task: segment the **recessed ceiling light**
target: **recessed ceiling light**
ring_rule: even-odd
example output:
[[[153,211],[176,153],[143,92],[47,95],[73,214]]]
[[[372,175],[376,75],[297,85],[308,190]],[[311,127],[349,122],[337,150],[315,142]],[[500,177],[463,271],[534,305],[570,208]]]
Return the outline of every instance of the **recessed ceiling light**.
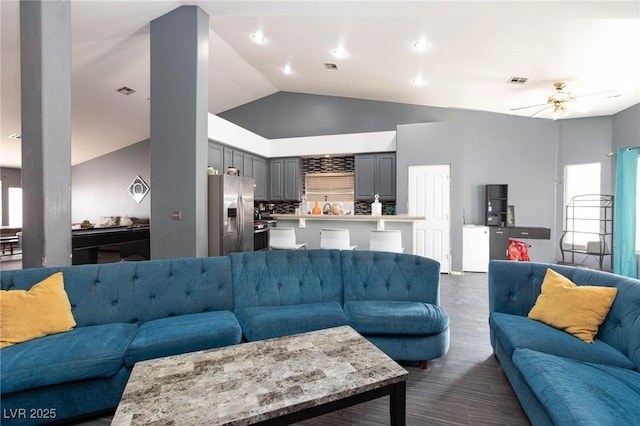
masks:
[[[340,47],[333,49],[331,52],[334,57],[339,58],[344,58],[348,56],[348,52],[343,48],[341,47]]]
[[[426,85],[426,82],[422,76],[417,76],[411,80],[411,83],[416,86],[422,86]]]
[[[125,86],[122,87],[117,89],[117,93],[118,92],[124,95],[129,95],[136,92],[136,90],[132,88]]]
[[[262,44],[266,43],[266,39],[262,33],[261,32],[257,32],[253,34],[250,37],[252,40],[253,41],[258,44]]]
[[[412,46],[416,51],[423,52],[429,49],[430,45],[429,44],[426,40],[417,40],[419,41],[415,41]]]
[[[287,75],[290,75],[294,73],[292,67],[288,64],[282,68],[282,72]]]

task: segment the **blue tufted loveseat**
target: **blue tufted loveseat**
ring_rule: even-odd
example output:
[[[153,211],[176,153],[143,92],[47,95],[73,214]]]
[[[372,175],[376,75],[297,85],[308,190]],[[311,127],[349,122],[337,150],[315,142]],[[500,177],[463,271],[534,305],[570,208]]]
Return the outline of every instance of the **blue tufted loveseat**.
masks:
[[[640,281],[609,273],[570,266],[523,262],[494,261],[489,265],[489,288],[491,345],[525,412],[534,425],[639,425],[640,419]],[[528,318],[527,314],[536,302],[547,268],[551,268],[578,285],[617,287],[618,291],[614,302],[593,343],[589,344],[569,334]]]
[[[425,361],[446,354],[449,344],[449,318],[439,304],[439,265],[436,261],[412,255],[361,251],[303,250],[235,253],[224,257],[176,259],[1,271],[2,290],[27,289],[57,271],[62,271],[77,327],[71,330],[0,349],[2,424],[30,424],[67,419],[116,408],[135,361],[217,347],[349,324],[396,360]]]

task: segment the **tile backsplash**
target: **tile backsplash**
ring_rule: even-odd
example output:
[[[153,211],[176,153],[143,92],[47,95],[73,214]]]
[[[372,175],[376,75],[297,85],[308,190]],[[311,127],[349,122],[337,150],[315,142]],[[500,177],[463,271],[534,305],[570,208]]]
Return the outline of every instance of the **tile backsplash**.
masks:
[[[303,173],[330,173],[355,172],[355,163],[354,156],[346,156],[344,157],[332,157],[310,158],[303,158]]]

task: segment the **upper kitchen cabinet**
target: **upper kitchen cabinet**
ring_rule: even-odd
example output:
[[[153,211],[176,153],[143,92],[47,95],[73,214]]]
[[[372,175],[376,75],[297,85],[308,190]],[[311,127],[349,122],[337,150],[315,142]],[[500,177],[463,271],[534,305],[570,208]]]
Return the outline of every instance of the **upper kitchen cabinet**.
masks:
[[[302,182],[301,175],[302,163],[300,158],[279,158],[269,160],[269,200],[276,201],[299,201],[301,192]]]
[[[396,199],[396,157],[395,153],[381,153],[379,154],[364,154],[355,156],[355,199],[361,201],[373,201],[375,194],[379,194],[380,201],[392,201]]]
[[[223,155],[224,169],[221,173],[225,173],[228,168],[231,167],[235,168],[240,171],[240,176],[248,176],[244,173],[245,171],[245,162],[244,158],[246,154],[251,159],[251,154],[247,154],[243,151],[224,146],[223,149]],[[250,178],[251,171],[252,170],[248,170]]]
[[[239,170],[241,176],[253,178],[255,186],[254,199],[259,200],[266,200],[268,193],[268,182],[267,159],[250,153],[224,146],[214,142],[209,142],[208,155],[208,165],[220,171],[220,173],[226,173],[227,168],[232,166]]]
[[[265,158],[254,156],[252,156],[253,174],[254,182],[255,186],[254,197],[255,200],[267,200],[268,190],[268,182],[267,161]]]
[[[224,173],[225,168],[223,158],[223,147],[215,143],[209,142],[208,147],[208,166],[218,170],[220,173]]]
[[[253,178],[254,176],[253,165],[253,155],[246,153],[245,152],[242,156],[242,162],[240,166],[242,176],[246,177],[250,177]]]
[[[244,157],[245,155],[243,151],[234,150],[233,153],[233,166],[240,171],[240,176],[246,176],[244,168],[243,170],[244,162]]]
[[[234,165],[234,152],[232,148],[227,147],[223,147],[223,168],[221,172],[221,173],[225,173],[228,168],[230,167],[234,167],[239,168],[239,166]]]

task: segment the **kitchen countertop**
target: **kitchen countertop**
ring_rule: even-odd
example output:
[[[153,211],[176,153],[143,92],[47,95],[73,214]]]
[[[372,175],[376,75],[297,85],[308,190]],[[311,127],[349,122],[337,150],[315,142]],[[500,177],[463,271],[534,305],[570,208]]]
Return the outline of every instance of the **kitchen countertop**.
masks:
[[[390,215],[375,216],[369,215],[318,215],[308,214],[304,215],[288,214],[273,214],[270,216],[278,220],[319,220],[342,221],[381,221],[408,222],[426,219],[423,217],[406,215],[408,214]]]

